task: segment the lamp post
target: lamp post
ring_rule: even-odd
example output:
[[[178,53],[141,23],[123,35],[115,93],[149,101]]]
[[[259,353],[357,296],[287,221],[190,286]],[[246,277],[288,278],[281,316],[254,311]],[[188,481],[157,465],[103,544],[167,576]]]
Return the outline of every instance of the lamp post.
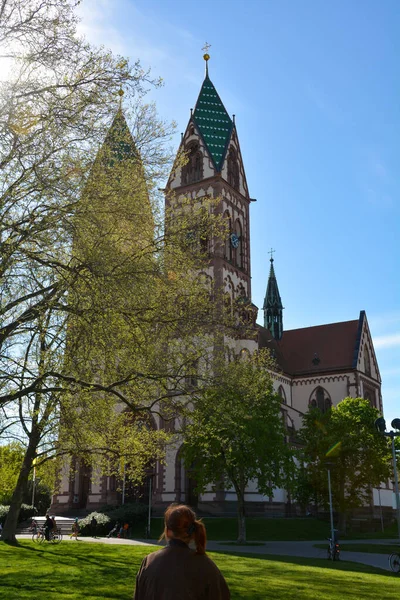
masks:
[[[386,432],[386,422],[384,418],[380,417],[375,421],[375,425],[379,433],[391,438],[394,479],[396,506],[397,515],[398,533],[399,541],[400,539],[400,509],[399,486],[397,470],[396,452],[395,445],[395,437],[400,436],[400,419],[398,418],[392,420],[391,425],[393,428],[398,430],[397,432],[393,431]]]
[[[332,496],[331,486],[330,467],[331,467],[333,463],[327,462],[326,465],[327,466],[328,482],[329,503],[330,515],[331,535],[332,543],[335,539],[334,532],[333,511]]]

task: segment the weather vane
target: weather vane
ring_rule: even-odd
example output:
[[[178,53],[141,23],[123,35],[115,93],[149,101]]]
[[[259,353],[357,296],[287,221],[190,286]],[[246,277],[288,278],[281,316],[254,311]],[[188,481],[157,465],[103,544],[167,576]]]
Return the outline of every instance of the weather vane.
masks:
[[[208,53],[208,51],[211,46],[211,45],[206,42],[203,48],[201,49],[206,53]]]

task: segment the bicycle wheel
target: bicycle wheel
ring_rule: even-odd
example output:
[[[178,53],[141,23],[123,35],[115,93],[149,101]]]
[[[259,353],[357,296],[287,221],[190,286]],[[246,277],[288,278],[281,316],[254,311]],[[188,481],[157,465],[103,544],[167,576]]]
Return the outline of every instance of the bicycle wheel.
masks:
[[[392,553],[389,557],[389,562],[390,568],[392,572],[399,573],[400,569],[400,555],[396,553]]]
[[[39,541],[38,536],[39,538],[40,534],[39,532],[34,532],[32,535],[32,541],[36,543],[37,542]]]
[[[53,542],[56,543],[56,544],[61,542],[62,540],[62,535],[61,530],[57,530],[53,535]]]

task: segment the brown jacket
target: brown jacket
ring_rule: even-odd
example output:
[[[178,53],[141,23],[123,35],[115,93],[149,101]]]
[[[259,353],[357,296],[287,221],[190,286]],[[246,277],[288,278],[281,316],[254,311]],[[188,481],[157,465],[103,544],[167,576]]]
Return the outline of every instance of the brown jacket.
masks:
[[[149,555],[143,560],[136,579],[136,585],[134,600],[230,600],[230,593],[224,578],[214,562],[205,555],[198,555],[183,542],[179,540],[174,539],[169,541],[166,547]]]

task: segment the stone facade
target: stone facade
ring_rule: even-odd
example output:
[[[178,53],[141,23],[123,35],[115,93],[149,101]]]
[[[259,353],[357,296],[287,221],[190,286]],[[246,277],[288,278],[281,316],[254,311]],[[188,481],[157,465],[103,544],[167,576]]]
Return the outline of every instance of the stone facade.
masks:
[[[251,336],[225,335],[223,342],[228,360],[245,352],[252,352],[257,348],[268,347],[276,360],[276,371],[272,373],[276,390],[282,398],[281,410],[288,430],[288,438],[295,442],[295,433],[301,426],[302,416],[310,406],[318,406],[324,410],[339,403],[345,397],[364,397],[382,412],[381,379],[366,316],[362,310],[358,319],[351,321],[282,332],[282,307],[276,280],[269,281],[275,300],[271,303],[280,320],[276,335],[266,328],[256,325]],[[210,279],[233,308],[241,297],[251,306],[250,234],[250,210],[251,202],[235,122],[229,116],[207,74],[195,109],[192,113],[182,138],[179,153],[185,152],[188,160],[182,167],[176,161],[166,187],[166,203],[172,194],[177,198],[190,198],[195,203],[206,197],[220,198],[219,211],[227,220],[229,234],[225,244],[215,244],[213,240],[209,241],[210,264],[203,276]],[[195,494],[194,483],[180,458],[180,447],[178,443],[167,450],[166,466],[156,465],[153,481],[151,502],[156,512],[161,512],[165,506],[174,501],[196,505],[201,512],[211,514],[235,514],[235,493],[230,490],[209,491],[199,497]],[[75,509],[94,509],[102,505],[118,503],[121,498],[114,478],[94,476],[81,465],[68,465],[61,477],[60,492],[54,499],[52,510],[58,514]],[[272,497],[264,497],[257,492],[256,482],[252,482],[247,491],[248,514],[284,515],[291,511],[290,499],[285,490],[277,489]],[[386,487],[380,495],[382,505],[391,506],[390,490]],[[375,489],[371,502],[377,504],[378,495]],[[258,309],[253,306],[254,324]],[[159,418],[156,427],[165,426]],[[268,310],[267,297],[263,310]],[[271,258],[271,268],[275,279],[275,274]],[[264,323],[270,322],[266,313]],[[143,501],[148,502],[149,498],[145,494]]]

